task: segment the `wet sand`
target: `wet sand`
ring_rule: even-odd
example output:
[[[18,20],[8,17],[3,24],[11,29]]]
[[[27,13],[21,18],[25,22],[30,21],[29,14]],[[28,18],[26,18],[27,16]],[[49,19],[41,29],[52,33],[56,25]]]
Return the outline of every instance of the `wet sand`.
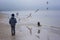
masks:
[[[0,40],[7,40],[5,39],[9,38],[10,33],[10,29],[9,25],[6,24],[1,22],[2,20],[3,22],[3,18],[4,19],[6,15],[5,14],[1,14],[0,12]]]

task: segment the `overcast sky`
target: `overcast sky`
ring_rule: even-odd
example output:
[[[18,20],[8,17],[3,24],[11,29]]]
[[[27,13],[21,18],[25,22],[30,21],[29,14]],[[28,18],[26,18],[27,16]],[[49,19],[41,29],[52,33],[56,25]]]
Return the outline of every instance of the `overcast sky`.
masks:
[[[60,10],[60,0],[4,0],[0,0],[0,10],[4,10],[2,11],[7,10],[34,10],[38,9],[42,10],[46,10],[47,6],[49,9],[50,10]],[[48,5],[46,2],[48,1]]]

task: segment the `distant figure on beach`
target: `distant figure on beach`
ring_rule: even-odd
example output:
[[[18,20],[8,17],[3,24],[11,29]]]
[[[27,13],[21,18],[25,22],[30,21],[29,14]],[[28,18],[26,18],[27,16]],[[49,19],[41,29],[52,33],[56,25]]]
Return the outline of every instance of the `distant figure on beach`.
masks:
[[[38,27],[41,27],[40,22],[37,23]],[[40,33],[40,29],[38,29],[38,33]]]
[[[10,20],[9,18],[9,23],[11,26],[11,33],[13,37],[15,34],[15,26],[17,22],[17,21],[14,14],[12,14]]]
[[[37,23],[38,27],[42,25],[39,24],[41,23],[39,22]]]

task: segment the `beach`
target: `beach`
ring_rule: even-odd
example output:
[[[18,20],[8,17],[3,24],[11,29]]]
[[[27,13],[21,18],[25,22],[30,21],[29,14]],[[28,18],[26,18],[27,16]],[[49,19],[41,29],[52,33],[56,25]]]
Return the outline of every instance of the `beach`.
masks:
[[[10,18],[10,14],[0,13],[0,40],[60,40],[60,27],[59,26],[60,23],[58,23],[59,21],[58,19],[57,21],[55,19],[53,19],[52,15],[50,14],[49,15],[51,15],[52,18],[50,18],[50,16],[48,16],[48,14],[42,17],[43,14],[40,15],[40,16],[38,16],[39,14],[36,13],[36,14],[32,14],[33,16],[31,16],[32,17],[26,18],[29,14],[26,13],[25,15],[23,13],[25,12],[19,12],[23,14],[20,14],[20,16],[17,17],[16,16],[17,20],[18,21],[16,25],[16,29],[15,30],[16,30],[16,35],[15,36],[11,36],[11,28],[9,24],[9,18]],[[40,27],[37,26],[37,22],[40,21],[42,26]],[[38,34],[37,32],[38,32],[38,30],[42,31]],[[30,29],[31,29],[31,33],[30,33]],[[30,13],[29,11],[28,13]],[[45,16],[47,16],[46,18]],[[20,17],[20,20],[19,20]],[[34,13],[32,12],[32,13]],[[39,19],[39,18],[41,18]],[[44,20],[46,20],[44,21]],[[56,23],[56,22],[58,22]],[[51,23],[53,23],[51,24]],[[7,12],[8,13],[8,12]],[[39,12],[38,12],[39,13]],[[43,12],[44,13],[44,12]],[[49,13],[49,12],[48,12]],[[54,12],[53,12],[54,13]],[[57,14],[58,15],[58,14]],[[27,16],[26,16],[27,15]],[[37,16],[36,16],[37,15]],[[56,15],[55,15],[56,16]],[[43,18],[44,17],[44,18]],[[55,17],[56,18],[56,17]],[[58,18],[59,19],[59,18]],[[43,20],[44,19],[44,20]],[[55,20],[55,21],[54,20]],[[54,22],[53,21],[54,21]],[[55,22],[56,21],[56,22]],[[57,23],[58,23],[58,24]],[[56,25],[55,25],[56,24]]]

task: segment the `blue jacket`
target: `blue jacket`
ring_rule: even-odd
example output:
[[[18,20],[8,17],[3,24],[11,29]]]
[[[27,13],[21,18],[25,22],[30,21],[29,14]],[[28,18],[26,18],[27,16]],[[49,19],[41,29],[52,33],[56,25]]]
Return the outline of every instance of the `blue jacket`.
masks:
[[[11,26],[15,26],[17,22],[16,18],[12,17],[11,17],[9,21],[9,23]]]

